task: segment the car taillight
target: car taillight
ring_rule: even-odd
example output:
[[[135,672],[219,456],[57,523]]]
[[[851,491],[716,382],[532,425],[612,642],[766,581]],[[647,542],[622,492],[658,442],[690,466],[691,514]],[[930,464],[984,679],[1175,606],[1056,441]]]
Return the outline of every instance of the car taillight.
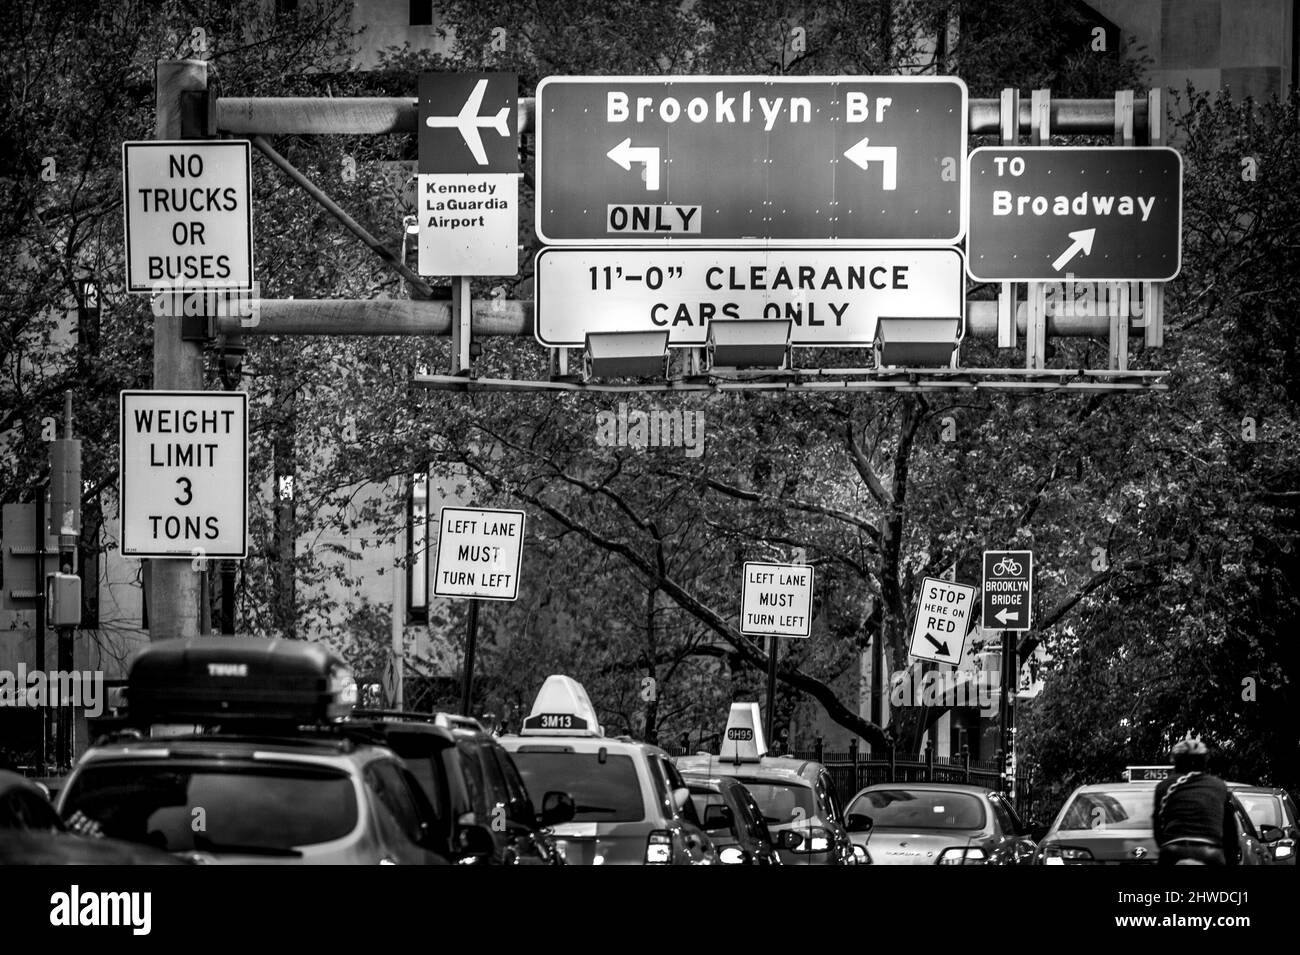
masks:
[[[672,834],[665,830],[654,830],[649,833],[647,844],[645,860],[645,864],[668,864],[672,862],[673,846]]]
[[[940,865],[985,865],[988,861],[988,857],[982,848],[976,847],[954,847],[943,850],[936,863]]]
[[[1294,852],[1294,841],[1288,840],[1281,840],[1273,844],[1272,850],[1274,859],[1277,860],[1291,857]]]
[[[1062,865],[1073,862],[1093,861],[1093,857],[1089,849],[1055,845],[1049,845],[1041,849],[1041,856],[1044,864],[1051,865]]]
[[[831,834],[826,828],[814,827],[804,832],[804,840],[797,846],[790,850],[797,853],[812,853],[829,851],[831,846]]]

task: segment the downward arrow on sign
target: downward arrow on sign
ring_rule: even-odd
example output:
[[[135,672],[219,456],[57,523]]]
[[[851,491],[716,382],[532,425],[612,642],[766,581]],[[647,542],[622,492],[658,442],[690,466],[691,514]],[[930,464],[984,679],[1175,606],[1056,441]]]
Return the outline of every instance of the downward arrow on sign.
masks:
[[[1071,244],[1053,263],[1053,269],[1058,272],[1081,251],[1086,255],[1090,255],[1096,229],[1092,228],[1068,233],[1068,237],[1073,240]]]
[[[946,642],[941,643],[928,633],[924,636],[934,647],[937,653],[946,656],[952,656]]]

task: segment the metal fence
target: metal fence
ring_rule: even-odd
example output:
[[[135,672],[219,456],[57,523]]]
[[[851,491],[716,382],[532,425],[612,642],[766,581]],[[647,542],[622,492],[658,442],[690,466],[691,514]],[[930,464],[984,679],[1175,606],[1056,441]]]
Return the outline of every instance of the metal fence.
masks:
[[[915,755],[892,752],[885,756],[864,756],[855,744],[846,751],[827,750],[819,744],[815,749],[796,750],[782,755],[821,763],[829,772],[841,803],[845,808],[856,793],[867,786],[884,783],[938,782],[972,784],[1011,795],[1017,813],[1027,822],[1034,814],[1034,790],[1032,770],[1020,770],[1016,774],[1012,793],[1003,776],[1000,750],[992,760],[972,760],[968,754],[956,757],[936,756],[931,748]],[[675,747],[663,746],[674,755]]]

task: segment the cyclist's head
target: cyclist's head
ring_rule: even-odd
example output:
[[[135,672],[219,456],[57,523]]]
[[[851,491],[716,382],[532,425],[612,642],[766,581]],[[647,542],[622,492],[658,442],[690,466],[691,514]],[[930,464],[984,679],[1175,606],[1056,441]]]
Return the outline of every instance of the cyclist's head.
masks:
[[[1206,745],[1198,738],[1188,737],[1176,743],[1172,750],[1172,759],[1175,771],[1179,772],[1196,771],[1204,771],[1208,761],[1208,751]]]

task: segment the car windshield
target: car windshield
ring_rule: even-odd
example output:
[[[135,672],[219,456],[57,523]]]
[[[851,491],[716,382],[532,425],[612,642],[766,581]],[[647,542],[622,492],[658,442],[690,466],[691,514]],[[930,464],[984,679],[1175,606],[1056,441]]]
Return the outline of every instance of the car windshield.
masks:
[[[1262,793],[1250,793],[1235,791],[1235,795],[1246,811],[1248,816],[1257,829],[1267,825],[1282,827],[1283,823],[1278,799],[1270,794]]]
[[[1154,790],[1146,787],[1134,788],[1117,787],[1105,790],[1077,792],[1064,811],[1057,829],[1073,831],[1102,829],[1107,827],[1129,830],[1149,830],[1153,828],[1152,815],[1154,803]]]
[[[921,829],[982,829],[985,823],[985,811],[982,801],[973,794],[950,791],[889,789],[869,791],[861,794],[850,806],[848,815],[866,815],[872,819],[874,828]]]
[[[797,822],[816,816],[814,793],[811,786],[795,783],[779,783],[754,779],[741,779],[762,811],[764,821],[771,826]]]
[[[105,836],[148,845],[168,851],[285,852],[338,839],[352,832],[359,820],[354,782],[346,773],[326,767],[305,767],[276,764],[220,767],[186,765],[171,762],[154,766],[139,763],[84,767],[70,787],[61,811],[66,820],[79,813]]]
[[[530,750],[525,748],[512,753],[513,758],[534,805],[541,806],[546,793],[550,791],[567,792],[575,802],[574,822],[621,822],[640,821],[646,817],[646,809],[635,765],[631,757],[620,755],[584,753]]]

